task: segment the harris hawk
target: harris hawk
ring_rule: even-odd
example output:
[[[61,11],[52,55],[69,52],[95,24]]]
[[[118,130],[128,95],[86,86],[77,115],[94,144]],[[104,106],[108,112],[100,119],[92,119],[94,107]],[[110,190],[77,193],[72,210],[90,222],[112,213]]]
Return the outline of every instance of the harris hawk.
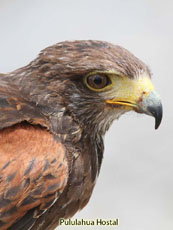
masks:
[[[44,49],[35,60],[28,65],[7,74],[0,74],[0,204],[0,230],[52,230],[56,228],[60,218],[70,218],[87,204],[92,193],[102,162],[104,147],[103,138],[113,121],[126,112],[133,111],[153,116],[155,120],[155,128],[159,127],[162,117],[162,107],[159,95],[155,91],[152,83],[149,69],[145,64],[124,48],[102,41],[83,40],[83,41],[62,42]]]

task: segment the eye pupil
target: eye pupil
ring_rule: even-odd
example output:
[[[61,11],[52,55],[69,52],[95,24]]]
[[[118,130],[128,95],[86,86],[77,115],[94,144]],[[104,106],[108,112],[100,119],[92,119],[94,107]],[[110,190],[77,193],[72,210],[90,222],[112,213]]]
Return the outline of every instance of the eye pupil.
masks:
[[[102,84],[102,78],[99,76],[95,76],[94,81],[95,84],[98,85]]]
[[[94,75],[88,76],[87,81],[88,85],[94,89],[101,89],[105,87],[110,84],[111,84],[111,82],[109,78],[105,75],[100,75],[102,74],[98,75],[100,74],[96,74]]]

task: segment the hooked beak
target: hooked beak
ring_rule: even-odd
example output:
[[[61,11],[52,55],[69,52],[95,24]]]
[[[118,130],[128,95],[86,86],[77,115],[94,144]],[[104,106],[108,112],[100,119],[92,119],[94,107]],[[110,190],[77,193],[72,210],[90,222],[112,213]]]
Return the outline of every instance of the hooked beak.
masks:
[[[132,81],[126,80],[126,83],[122,83],[122,87],[124,86],[123,90],[119,90],[119,93],[116,98],[114,98],[110,100],[106,100],[106,103],[111,105],[117,108],[118,107],[122,107],[128,111],[133,110],[139,113],[143,113],[154,117],[155,119],[155,129],[156,129],[160,126],[162,118],[163,111],[160,97],[155,91],[150,79],[146,77],[141,80]]]
[[[161,101],[159,95],[154,91],[150,93],[142,102],[138,104],[139,111],[146,114],[154,117],[155,119],[155,129],[156,129],[160,126],[162,118],[163,111]]]

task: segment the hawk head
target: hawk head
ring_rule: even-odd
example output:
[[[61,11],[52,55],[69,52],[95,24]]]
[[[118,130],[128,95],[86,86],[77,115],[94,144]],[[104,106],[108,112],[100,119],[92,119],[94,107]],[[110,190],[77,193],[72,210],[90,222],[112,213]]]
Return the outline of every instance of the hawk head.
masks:
[[[121,115],[129,111],[134,111],[138,113],[143,113],[155,117],[155,129],[159,127],[162,117],[162,107],[159,95],[157,94],[151,81],[151,75],[147,66],[141,61],[128,51],[122,47],[101,41],[81,41],[63,42],[47,48],[40,53],[39,57],[32,62],[25,69],[25,73],[23,73],[23,86],[32,98],[39,105],[51,107],[50,112],[58,116],[59,107],[66,108],[66,110],[81,126],[86,128],[91,132],[99,133],[103,135],[114,119],[118,119]]]

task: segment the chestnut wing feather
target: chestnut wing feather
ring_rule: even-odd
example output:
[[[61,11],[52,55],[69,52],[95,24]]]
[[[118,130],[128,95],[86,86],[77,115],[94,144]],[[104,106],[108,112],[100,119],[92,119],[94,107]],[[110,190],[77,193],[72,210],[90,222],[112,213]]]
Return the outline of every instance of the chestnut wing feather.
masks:
[[[24,124],[18,124],[0,131],[0,158],[1,156],[0,165],[0,229],[4,230],[7,229],[29,229],[34,223],[36,219],[52,206],[54,202],[58,199],[67,184],[68,176],[68,165],[65,153],[65,148],[61,143],[56,141],[51,133],[44,128],[23,123]]]

